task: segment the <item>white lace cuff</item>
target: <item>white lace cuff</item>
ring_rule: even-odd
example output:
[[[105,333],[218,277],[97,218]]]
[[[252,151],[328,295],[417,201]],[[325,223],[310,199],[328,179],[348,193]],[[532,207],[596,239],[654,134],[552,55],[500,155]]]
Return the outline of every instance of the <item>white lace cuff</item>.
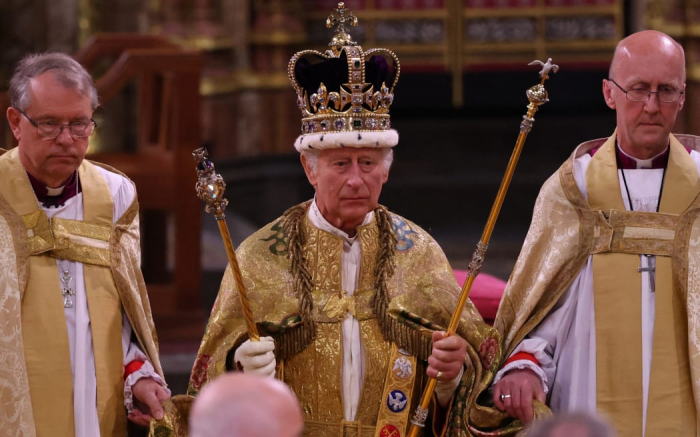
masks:
[[[533,362],[529,360],[515,360],[505,366],[498,372],[494,378],[492,385],[494,385],[508,372],[514,369],[528,369],[532,371],[539,377],[542,384],[543,390],[546,395],[548,392],[547,377],[542,368],[537,365]]]
[[[435,392],[438,401],[442,407],[446,407],[460,383],[464,370],[463,366],[460,372],[457,377],[450,381],[439,381],[436,383]]]
[[[129,414],[133,409],[133,394],[131,389],[136,382],[142,378],[151,378],[161,385],[170,396],[171,393],[165,382],[155,370],[149,361],[145,361],[140,369],[130,374],[126,379],[124,385],[124,404]]]

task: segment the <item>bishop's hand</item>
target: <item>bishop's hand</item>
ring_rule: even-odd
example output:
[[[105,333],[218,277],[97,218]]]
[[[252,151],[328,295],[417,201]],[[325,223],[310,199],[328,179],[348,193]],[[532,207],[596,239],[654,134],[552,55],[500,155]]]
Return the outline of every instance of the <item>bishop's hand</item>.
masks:
[[[510,416],[519,419],[525,424],[529,424],[533,419],[533,398],[545,404],[546,398],[540,377],[531,370],[527,369],[516,369],[509,372],[494,385],[493,392],[493,400],[495,405],[499,410],[507,412]]]
[[[163,411],[162,402],[170,397],[169,393],[157,382],[153,378],[146,377],[138,380],[131,388],[133,396],[134,407],[128,416],[129,420],[144,427],[148,427],[152,418],[159,420],[163,419],[164,414]]]
[[[275,377],[276,361],[274,353],[275,346],[272,337],[267,337],[261,337],[259,341],[254,341],[246,340],[235,352],[234,359],[237,370],[269,377]]]

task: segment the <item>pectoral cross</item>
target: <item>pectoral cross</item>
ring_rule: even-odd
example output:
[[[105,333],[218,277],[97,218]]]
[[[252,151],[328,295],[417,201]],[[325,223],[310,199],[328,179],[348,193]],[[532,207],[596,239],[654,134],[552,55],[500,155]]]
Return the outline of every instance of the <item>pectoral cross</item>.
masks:
[[[638,272],[642,273],[647,271],[649,280],[649,286],[651,293],[655,292],[655,266],[653,262],[653,255],[644,254],[642,256],[646,257],[647,263],[647,267],[638,267]]]
[[[60,279],[62,284],[61,287],[61,291],[63,299],[64,308],[73,308],[73,301],[70,297],[75,295],[75,291],[71,287],[73,279],[69,274],[68,270],[62,269],[63,275]]]

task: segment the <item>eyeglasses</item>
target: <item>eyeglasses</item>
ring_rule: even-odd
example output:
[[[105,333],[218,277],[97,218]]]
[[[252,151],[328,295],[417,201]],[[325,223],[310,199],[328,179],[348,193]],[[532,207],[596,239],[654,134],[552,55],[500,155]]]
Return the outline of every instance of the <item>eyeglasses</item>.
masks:
[[[683,92],[669,87],[663,87],[656,91],[652,91],[645,89],[636,89],[626,90],[623,88],[612,79],[607,79],[616,85],[619,89],[625,93],[627,99],[634,102],[645,102],[649,100],[652,94],[657,94],[660,102],[669,103],[678,101]]]
[[[75,138],[83,138],[91,136],[94,132],[96,128],[96,123],[92,118],[88,121],[75,121],[68,124],[60,124],[54,121],[49,121],[37,122],[28,116],[24,111],[17,109],[37,130],[37,133],[42,137],[46,139],[55,139],[60,135],[64,127],[68,127],[71,135]]]

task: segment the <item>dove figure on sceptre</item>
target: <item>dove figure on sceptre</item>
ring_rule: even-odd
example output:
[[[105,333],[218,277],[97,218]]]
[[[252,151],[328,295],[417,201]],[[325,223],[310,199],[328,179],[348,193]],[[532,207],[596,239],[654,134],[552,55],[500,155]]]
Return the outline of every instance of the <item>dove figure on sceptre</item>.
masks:
[[[548,79],[549,72],[553,70],[554,74],[558,71],[559,67],[557,64],[552,64],[552,58],[548,58],[545,64],[544,62],[537,60],[533,61],[527,65],[539,65],[543,67],[539,74],[542,79]]]

